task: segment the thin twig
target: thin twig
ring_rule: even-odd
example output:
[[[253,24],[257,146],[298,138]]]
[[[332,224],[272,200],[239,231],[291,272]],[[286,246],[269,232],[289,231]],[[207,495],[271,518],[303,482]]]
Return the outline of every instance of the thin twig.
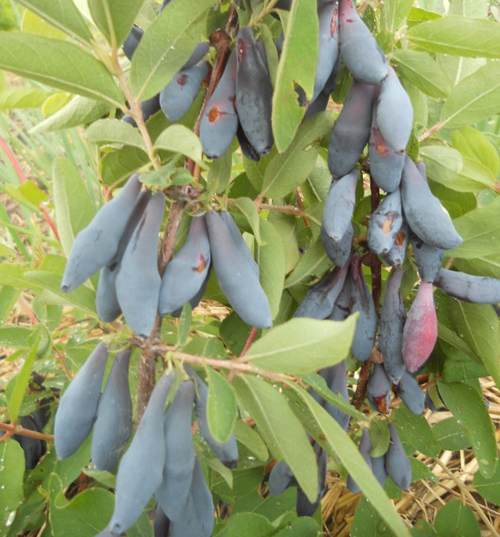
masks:
[[[13,435],[19,435],[33,438],[43,440],[53,440],[55,436],[48,434],[42,433],[28,429],[16,424],[12,424],[0,423],[0,430],[6,431],[8,434],[0,438],[0,442],[5,441]]]
[[[10,148],[4,139],[0,135],[0,147],[1,147],[14,168],[16,172],[21,183],[26,183],[27,179],[25,175]],[[54,222],[48,212],[47,208],[41,203],[38,207],[42,214],[47,224],[48,224],[57,240],[60,244],[60,239],[56,224]]]

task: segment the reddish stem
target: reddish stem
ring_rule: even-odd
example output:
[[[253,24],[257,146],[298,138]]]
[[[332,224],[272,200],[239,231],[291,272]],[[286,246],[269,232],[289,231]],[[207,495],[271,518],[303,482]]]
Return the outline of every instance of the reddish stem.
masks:
[[[13,166],[16,172],[21,183],[23,184],[27,182],[27,179],[17,160],[7,144],[4,139],[0,135],[0,146]],[[40,203],[39,208],[45,220],[51,229],[59,243],[61,241],[56,226],[49,214],[46,208]]]
[[[19,425],[13,424],[0,423],[0,430],[6,431],[8,433],[0,438],[0,442],[5,441],[13,435],[18,435],[44,440],[53,440],[55,436],[48,434],[42,433],[25,428]]]

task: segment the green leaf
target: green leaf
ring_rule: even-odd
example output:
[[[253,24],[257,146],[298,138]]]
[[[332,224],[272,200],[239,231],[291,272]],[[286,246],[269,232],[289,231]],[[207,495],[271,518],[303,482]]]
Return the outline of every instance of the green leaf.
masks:
[[[57,272],[39,271],[27,271],[24,276],[29,288],[43,288],[46,292],[50,291],[54,296],[56,303],[71,304],[79,308],[82,308],[91,313],[95,313],[95,293],[89,288],[83,285],[68,294],[60,290],[60,286],[62,274]],[[48,295],[45,300],[48,300]]]
[[[360,412],[340,395],[337,393],[333,393],[328,386],[324,378],[316,373],[310,373],[305,375],[301,375],[302,380],[309,386],[313,388],[324,399],[337,407],[342,411],[359,421],[366,421],[366,416]]]
[[[478,523],[472,510],[468,505],[464,505],[460,499],[453,499],[443,506],[437,514],[434,524],[434,527],[440,537],[480,537],[481,533]]]
[[[241,537],[254,537],[258,535],[260,537],[269,537],[275,534],[275,528],[267,518],[262,515],[255,513],[240,513],[230,517],[229,518],[225,526],[217,535],[219,537],[232,537],[236,536]]]
[[[474,477],[473,481],[473,485],[478,493],[486,500],[500,507],[500,464],[497,464],[497,467],[493,475],[486,479],[481,473],[477,472]]]
[[[12,392],[9,401],[9,416],[11,421],[16,422],[19,416],[19,413],[29,382],[33,364],[37,356],[38,345],[41,337],[41,331],[36,336],[32,347],[26,358],[18,375]]]
[[[445,98],[451,90],[447,77],[440,65],[426,52],[420,52],[409,49],[401,49],[394,52],[393,58],[398,66],[398,73],[426,94],[436,98]]]
[[[194,3],[187,0],[178,0],[167,5],[163,11],[147,30],[133,56],[131,68],[131,86],[136,97],[141,97],[142,101],[149,98],[161,91],[186,62],[193,51],[203,30],[206,13],[216,1],[214,0],[198,0]]]
[[[53,192],[56,215],[56,223],[64,252],[68,257],[75,238],[78,233],[89,224],[95,213],[93,203],[82,178],[72,162],[62,157],[60,157],[54,160],[52,171],[53,179]]]
[[[57,131],[89,123],[96,120],[109,113],[114,107],[106,103],[99,102],[94,100],[79,96],[75,96],[67,105],[46,119],[42,121],[30,130],[30,134],[35,134],[41,132]]]
[[[0,67],[17,74],[57,88],[97,100],[109,103],[116,107],[120,107],[123,102],[123,95],[104,65],[76,45],[68,42],[31,35],[0,32]]]
[[[316,3],[308,2],[293,1],[285,30],[285,38],[277,72],[276,85],[273,96],[272,124],[276,147],[280,153],[284,152],[292,142],[306,111],[308,103],[312,100],[314,86],[315,70],[310,67],[316,65],[318,57],[318,37],[319,27]]]
[[[245,217],[251,227],[257,243],[258,245],[262,245],[263,241],[260,235],[260,221],[259,214],[256,206],[254,202],[249,198],[245,197],[234,199],[233,203]]]
[[[91,488],[75,496],[71,501],[67,501],[62,490],[62,484],[57,474],[53,473],[49,482],[50,504],[50,521],[52,530],[55,535],[77,535],[81,537],[93,537],[104,529],[114,510],[114,494],[102,488]]]
[[[17,0],[17,1],[66,34],[76,39],[87,43],[91,43],[92,37],[86,22],[84,18],[75,5],[73,1],[63,0]]]
[[[19,443],[12,438],[0,443],[0,460],[2,461],[0,465],[0,504],[2,508],[0,511],[0,526],[5,529],[6,523],[21,503],[24,499],[23,488],[23,480],[25,469],[25,458],[24,453]]]
[[[262,243],[258,248],[258,262],[260,270],[260,280],[262,287],[268,297],[273,320],[278,314],[284,285],[286,265],[285,246],[282,241],[281,237],[272,223],[260,218],[260,227],[262,239]]]
[[[399,537],[408,537],[407,527],[398,515],[386,494],[379,484],[359,452],[357,447],[342,428],[328,413],[324,408],[320,405],[301,387],[295,383],[291,383],[290,388],[296,392],[304,406],[301,410],[301,415],[309,414],[308,419],[304,416],[303,420],[312,435],[331,456],[339,459],[348,472],[360,487],[363,493],[394,533]]]
[[[396,411],[396,424],[401,440],[406,443],[410,444],[413,448],[421,453],[430,457],[435,457],[439,456],[441,449],[426,418],[422,415],[416,415],[409,411],[407,407],[403,403]]]
[[[129,146],[134,146],[147,152],[144,140],[138,131],[131,125],[127,122],[114,119],[104,119],[93,122],[87,129],[85,134],[88,141],[97,144],[121,144]]]
[[[410,12],[412,7],[413,1],[411,0],[386,0],[383,5],[383,8],[381,14],[381,28],[393,34],[399,28]]]
[[[234,432],[238,442],[246,447],[249,451],[255,455],[258,460],[265,462],[269,459],[269,454],[266,445],[257,431],[242,421],[237,421],[235,425]]]
[[[449,15],[461,15],[471,17],[482,18],[486,18],[488,14],[489,0],[454,0],[450,6],[449,11]]]
[[[394,533],[391,532],[387,524],[380,516],[370,502],[363,496],[356,509],[353,521],[350,530],[350,537],[394,537]]]
[[[135,19],[140,10],[144,0],[89,0],[88,4],[93,19],[112,47],[116,48],[124,42],[132,27]]]
[[[500,111],[500,66],[498,62],[488,62],[488,63],[463,80],[451,91],[441,111],[440,121],[445,124],[447,128],[454,128],[474,124],[490,117]],[[500,43],[500,33],[498,37]]]
[[[478,391],[469,385],[461,383],[451,383],[447,384],[440,382],[438,384],[439,392],[446,405],[451,411],[456,418],[459,424],[463,425],[466,429],[479,465],[479,471],[486,477],[492,476],[495,470],[497,461],[497,449],[494,429],[487,410],[481,395]]]
[[[17,87],[15,88],[7,88],[0,92],[0,109],[31,108],[36,108],[41,107],[43,103],[52,93],[41,89],[28,87]]]
[[[449,16],[413,26],[407,33],[405,37],[420,49],[432,52],[437,52],[459,56],[474,57],[500,58],[500,27],[496,22],[457,16]]]
[[[318,477],[316,457],[302,425],[290,407],[286,397],[267,382],[248,375],[234,377],[233,383],[243,403],[255,420],[257,427],[264,438],[268,446],[277,458],[284,459],[291,469],[301,487],[311,502],[315,500],[318,492]]]
[[[269,197],[283,197],[305,181],[314,168],[317,156],[317,150],[322,138],[330,132],[333,127],[333,117],[331,113],[325,112],[313,116],[304,122],[298,130],[296,135],[285,148],[270,161],[265,170],[262,188],[262,195]]]
[[[237,402],[233,387],[218,373],[209,367],[206,367],[207,377],[209,387],[208,406],[207,415],[208,423],[211,433],[218,442],[223,443],[228,440],[234,427],[237,416]]]
[[[500,203],[494,202],[489,205],[476,209],[453,221],[454,225],[458,232],[464,240],[462,244],[454,249],[446,251],[445,256],[469,259],[496,254],[500,253],[500,247],[497,239],[500,235]]]
[[[447,418],[436,423],[432,428],[433,433],[436,439],[440,444],[443,449],[451,451],[458,451],[467,449],[471,447],[471,443],[463,426],[461,426],[455,418],[451,417],[452,418]]]
[[[464,127],[453,131],[452,136],[452,145],[466,157],[477,162],[481,163],[489,169],[496,178],[500,171],[500,157],[494,145],[490,142],[486,136],[479,131],[471,127]]]
[[[176,124],[169,127],[163,131],[155,141],[155,147],[158,149],[162,149],[177,153],[181,153],[204,167],[206,167],[202,160],[202,147],[199,138],[195,135],[193,131],[182,125]]]
[[[462,192],[473,192],[488,189],[493,187],[495,183],[495,177],[491,171],[482,163],[468,158],[464,156],[456,149],[439,145],[424,146],[420,150],[420,154],[423,158],[426,165],[429,178],[438,183],[448,188]]]
[[[357,316],[353,314],[344,321],[338,322],[327,320],[323,321],[306,318],[294,318],[268,332],[251,346],[246,356],[249,363],[270,371],[297,374],[305,374],[336,364],[345,358],[349,353],[354,333]]]
[[[285,281],[285,288],[290,288],[297,284],[302,282],[307,278],[323,274],[327,269],[331,267],[331,263],[322,245],[321,240],[317,240],[301,257],[295,268]]]
[[[387,451],[389,447],[390,443],[390,430],[387,421],[383,420],[372,420],[370,424],[370,438],[372,446],[371,456],[375,458],[383,456]]]
[[[417,522],[412,529],[411,533],[412,537],[439,537],[436,531],[427,521],[422,519]]]
[[[276,532],[276,537],[316,537],[320,534],[321,530],[317,522],[313,518],[309,517],[301,517],[296,520],[277,533]]]
[[[192,323],[192,308],[189,302],[187,303],[183,305],[181,314],[179,320],[179,324],[177,336],[177,348],[182,349],[187,342]]]
[[[500,387],[500,324],[496,313],[492,306],[488,305],[473,304],[456,300],[449,300],[449,312],[456,331],[464,341],[476,355],[480,357],[482,361],[495,381],[497,387]]]
[[[4,347],[11,347],[21,349],[27,348],[29,346],[28,339],[32,333],[31,329],[17,326],[2,326],[0,329],[0,346]]]

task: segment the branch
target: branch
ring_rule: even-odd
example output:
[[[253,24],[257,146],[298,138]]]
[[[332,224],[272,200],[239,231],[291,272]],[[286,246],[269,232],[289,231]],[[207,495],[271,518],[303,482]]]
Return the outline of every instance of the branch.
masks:
[[[0,423],[0,430],[6,431],[8,434],[0,438],[0,442],[5,441],[13,435],[19,435],[33,438],[43,440],[53,440],[55,436],[48,434],[42,433],[25,428],[19,425],[13,424]]]
[[[254,26],[258,24],[268,15],[273,11],[275,7],[279,0],[270,0],[258,14],[254,17],[252,17],[252,19],[249,24],[249,26]]]
[[[123,70],[119,61],[117,49],[113,49],[112,54],[113,66],[121,87],[130,106],[130,114],[136,123],[144,141],[149,158],[156,170],[161,169],[161,162],[157,154],[148,130],[147,129],[139,100],[134,95],[123,72]]]
[[[154,328],[143,349],[138,368],[137,420],[139,421],[147,405],[155,384],[155,361],[158,353],[153,343],[157,338],[161,325],[161,317],[157,315]],[[169,215],[162,242],[159,263],[159,271],[162,276],[173,254],[179,227],[185,206],[193,189],[193,185],[186,185],[176,191],[177,200],[173,202],[170,208]],[[215,90],[224,70],[227,61],[229,46],[231,40],[228,34],[222,30],[211,35],[210,41],[218,49],[218,56],[211,74],[210,80],[201,110],[195,125],[194,132],[198,135],[203,114],[209,100]],[[132,114],[142,134],[149,152],[151,147],[150,157],[158,170],[161,165],[150,139],[142,116],[142,112],[132,95],[131,107],[134,112],[134,106],[139,117],[137,118]],[[195,179],[199,181],[200,167],[188,158],[185,165]],[[235,11],[232,7],[228,19],[227,28],[230,29],[235,22]],[[128,85],[125,80],[122,84],[128,98],[126,90]],[[121,76],[124,77],[120,67]]]
[[[193,364],[204,365],[208,365],[216,369],[226,369],[235,373],[245,373],[258,375],[267,378],[276,382],[285,383],[295,382],[299,379],[291,375],[271,372],[249,364],[251,363],[232,360],[214,359],[191,355],[176,350],[174,346],[162,342],[152,346],[151,350],[158,354],[164,356],[169,352],[176,359],[184,361]]]

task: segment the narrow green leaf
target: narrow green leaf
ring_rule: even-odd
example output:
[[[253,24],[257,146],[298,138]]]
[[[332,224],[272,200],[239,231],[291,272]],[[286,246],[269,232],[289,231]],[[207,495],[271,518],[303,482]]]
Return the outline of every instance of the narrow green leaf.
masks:
[[[0,67],[14,73],[60,89],[109,103],[116,107],[120,107],[124,100],[122,93],[103,64],[73,43],[31,35],[0,32]]]
[[[364,495],[370,502],[392,531],[399,537],[408,537],[408,530],[405,524],[398,515],[386,494],[377,481],[353,442],[342,428],[328,413],[324,408],[320,405],[301,387],[295,383],[291,383],[290,388],[295,391],[303,406],[300,410],[309,415],[310,420],[304,421],[310,432],[325,450],[333,457],[338,458],[355,481],[360,487]]]
[[[41,132],[57,131],[90,123],[109,113],[114,108],[106,103],[100,102],[80,96],[75,96],[67,105],[33,127],[28,133],[35,134]]]
[[[493,21],[469,18],[461,16],[449,16],[426,22],[413,26],[407,33],[405,37],[422,50],[469,57],[500,58],[500,26]]]
[[[4,442],[0,442],[0,460],[2,461],[0,465],[0,504],[2,508],[0,511],[0,527],[5,528],[7,522],[24,499],[23,486],[23,480],[25,469],[25,458],[23,450],[18,442],[11,438]]]
[[[285,278],[286,261],[285,252],[285,247],[278,232],[271,222],[261,219],[260,220],[262,243],[258,248],[258,262],[260,270],[260,282],[268,298],[273,319],[277,316],[279,311]]]
[[[78,171],[69,160],[61,157],[54,160],[52,171],[53,173],[53,191],[56,216],[56,222],[64,253],[68,256],[77,233],[89,224],[95,213],[94,207],[91,199],[83,180]]]
[[[290,145],[304,116],[307,106],[313,95],[315,72],[314,66],[316,65],[318,57],[318,33],[319,29],[316,4],[312,2],[303,2],[295,0],[292,4],[285,32],[285,38],[277,72],[276,85],[273,97],[272,123],[276,147],[280,153],[284,152]]]
[[[82,40],[91,44],[92,37],[86,22],[84,18],[75,5],[73,1],[63,0],[16,0],[20,3],[60,30],[78,40]]]
[[[178,0],[167,5],[159,17],[153,22],[144,35],[132,59],[131,72],[131,85],[135,95],[145,100],[160,92],[187,61],[200,37],[204,25],[206,13],[215,2],[215,0],[198,0],[194,3],[188,0]]]
[[[427,52],[420,52],[409,49],[401,49],[394,52],[393,58],[398,66],[398,73],[426,94],[436,98],[445,98],[451,90],[447,77],[440,65]]]
[[[144,1],[145,0],[89,0],[88,4],[93,19],[108,41],[115,48],[121,45],[125,40]]]
[[[440,121],[449,128],[453,128],[475,124],[496,114],[500,111],[500,62],[488,62],[488,63],[460,82],[450,93],[441,111]],[[498,37],[500,43],[500,33]]]
[[[25,359],[21,369],[17,377],[16,382],[9,400],[9,414],[10,420],[14,422],[17,421],[26,390],[28,386],[33,364],[37,356],[38,345],[41,337],[41,332],[38,332],[37,336],[36,336],[32,347]]]
[[[481,395],[478,391],[469,385],[461,383],[452,383],[446,384],[439,381],[438,386],[440,395],[459,423],[463,425],[466,429],[479,465],[479,471],[487,478],[493,476],[497,463],[497,448],[494,429],[490,418]]]
[[[439,536],[476,537],[480,537],[481,532],[473,511],[468,505],[464,505],[460,499],[453,499],[444,505],[437,514],[434,524],[434,526]]]
[[[233,383],[243,403],[255,420],[258,428],[274,455],[280,459],[284,459],[291,469],[301,487],[310,501],[315,501],[318,490],[318,480],[316,458],[303,426],[290,407],[288,402],[283,394],[266,382],[251,376],[236,376]]]
[[[136,147],[146,152],[145,142],[139,132],[131,125],[127,122],[114,119],[102,119],[91,124],[87,129],[85,134],[88,141],[97,144],[121,144]]]
[[[328,366],[334,365],[346,358],[349,353],[357,319],[357,315],[352,315],[344,321],[338,322],[327,320],[323,321],[306,318],[294,318],[268,332],[252,345],[246,356],[247,360],[254,365],[270,371],[298,374],[306,374]]]
[[[177,344],[178,348],[182,349],[187,342],[192,322],[192,309],[189,301],[182,307],[182,311],[179,320],[179,325],[177,335]]]
[[[321,275],[331,266],[331,262],[328,257],[322,245],[321,240],[317,240],[301,257],[295,268],[285,281],[285,288],[290,288],[312,276]]]
[[[305,181],[314,168],[317,156],[317,149],[323,137],[330,133],[333,126],[333,116],[328,112],[313,115],[300,126],[294,139],[287,145],[287,149],[273,157],[265,169],[262,193],[269,197],[283,197]]]
[[[345,413],[358,420],[359,421],[364,421],[367,419],[365,415],[359,411],[339,394],[331,391],[323,377],[316,373],[309,373],[305,375],[301,375],[302,380],[309,386],[313,388],[322,398],[331,403]]]
[[[155,147],[158,149],[162,149],[176,153],[180,153],[184,155],[205,167],[202,160],[202,147],[199,138],[189,129],[182,125],[176,124],[169,127],[163,131],[155,141]]]
[[[208,422],[211,433],[218,442],[223,443],[228,440],[236,422],[237,414],[237,402],[235,393],[233,387],[218,373],[209,367],[206,367],[207,377],[209,386],[208,407],[207,413],[208,415]]]
[[[497,386],[500,387],[500,324],[496,313],[492,306],[488,305],[473,304],[456,300],[449,300],[449,310],[451,318],[457,332],[474,353],[479,356],[493,378]]]
[[[234,430],[237,441],[243,445],[261,461],[265,462],[269,459],[269,454],[265,443],[262,438],[256,430],[242,421],[237,421]]]

